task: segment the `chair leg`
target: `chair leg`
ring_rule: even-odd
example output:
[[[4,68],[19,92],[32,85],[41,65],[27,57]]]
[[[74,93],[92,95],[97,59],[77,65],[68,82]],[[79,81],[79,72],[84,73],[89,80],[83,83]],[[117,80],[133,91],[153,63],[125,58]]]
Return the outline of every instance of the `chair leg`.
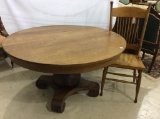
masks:
[[[11,67],[13,68],[14,67],[14,63],[11,59]]]
[[[7,58],[7,54],[4,52],[3,48],[0,48],[3,58],[3,59]]]
[[[133,81],[135,84],[136,80],[136,70],[134,68],[133,73]]]
[[[136,94],[134,102],[137,103],[137,100],[139,92],[141,81],[142,74],[142,70],[138,70],[138,78],[136,84]]]
[[[108,72],[108,67],[105,67],[103,71],[103,74],[101,84],[101,89],[100,96],[104,95],[103,94],[103,90],[106,78],[107,70]]]
[[[145,52],[143,52],[141,60],[142,58],[143,60],[145,56]]]
[[[7,58],[7,55],[4,51],[4,57]]]
[[[154,63],[156,59],[156,55],[154,55],[152,59],[151,63],[148,70],[148,73],[150,73],[152,69]]]

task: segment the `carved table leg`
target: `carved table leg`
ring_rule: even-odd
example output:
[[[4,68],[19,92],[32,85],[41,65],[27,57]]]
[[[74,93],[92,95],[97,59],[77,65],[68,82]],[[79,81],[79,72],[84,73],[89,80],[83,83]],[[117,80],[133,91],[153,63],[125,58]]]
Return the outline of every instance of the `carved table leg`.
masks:
[[[92,97],[97,97],[99,94],[99,84],[95,82],[86,80],[80,77],[80,74],[56,74],[52,76],[44,75],[42,75],[36,82],[36,86],[41,89],[45,89],[49,86],[50,86],[55,89],[55,93],[52,100],[51,105],[51,107],[52,111],[62,113],[64,111],[65,107],[65,102],[66,98],[75,93],[79,91],[85,90],[89,90],[88,95]]]

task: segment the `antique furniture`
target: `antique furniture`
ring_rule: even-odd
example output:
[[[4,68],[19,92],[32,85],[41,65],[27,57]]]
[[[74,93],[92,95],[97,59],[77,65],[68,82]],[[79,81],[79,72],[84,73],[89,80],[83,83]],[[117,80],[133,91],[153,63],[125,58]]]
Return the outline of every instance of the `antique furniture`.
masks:
[[[126,43],[123,37],[111,31],[108,31],[105,29],[95,27],[83,26],[71,26],[69,25],[65,26],[49,26],[37,27],[29,29],[24,30],[14,33],[7,38],[3,43],[4,50],[5,50],[13,61],[19,65],[28,69],[37,71],[45,73],[51,73],[54,75],[42,75],[36,82],[36,86],[41,89],[45,89],[48,85],[55,89],[55,92],[51,103],[51,107],[52,111],[59,112],[63,112],[65,107],[65,101],[67,97],[79,91],[84,90],[89,90],[88,95],[92,97],[95,97],[99,95],[99,84],[95,82],[86,80],[81,77],[81,73],[86,72],[92,71],[109,65],[114,62],[125,49]]]
[[[0,35],[0,56],[1,58],[0,59],[2,59],[6,58],[6,54],[4,52],[2,47],[2,43],[5,38],[4,36]],[[1,57],[1,55],[2,55],[2,56]]]
[[[5,38],[6,37],[9,35],[6,30],[1,19],[1,16],[0,19],[0,50],[2,53],[5,59],[7,56],[5,52],[4,53],[2,46],[2,42]]]
[[[115,62],[109,66],[105,67],[103,71],[103,73],[101,85],[101,91],[100,95],[102,96],[103,94],[103,90],[105,82],[105,80],[109,80],[116,81],[124,83],[136,84],[136,94],[134,102],[135,102],[136,104],[139,91],[141,80],[142,75],[142,71],[145,67],[139,56],[139,54],[141,50],[141,46],[142,44],[145,31],[151,5],[150,4],[148,9],[143,9],[136,7],[130,6],[132,7],[123,7],[113,8],[113,2],[111,2],[110,25],[110,31],[112,31],[112,18],[115,17],[116,17],[116,21],[113,31],[119,34],[123,37],[124,37],[127,43],[126,49],[125,50]],[[140,41],[137,40],[137,36],[139,21],[141,18],[145,18],[145,23],[144,21],[143,29],[141,34]],[[129,81],[123,80],[114,79],[106,76],[109,74],[125,77],[133,77],[133,81],[127,80]],[[109,67],[121,68],[121,70],[124,70],[124,74],[115,72],[108,71]],[[133,70],[133,74],[132,75],[126,74],[125,73],[125,69],[128,69]],[[138,76],[137,74],[138,71]]]
[[[1,16],[0,19],[0,50],[4,56],[5,59],[7,56],[7,55],[3,50],[2,45],[2,41],[5,40],[6,37],[9,36],[9,35],[6,30],[1,19]],[[11,61],[11,66],[13,67],[14,64],[12,60]]]
[[[6,30],[1,19],[1,16],[0,18],[0,34],[5,37],[7,37],[9,35]]]
[[[144,38],[143,42],[142,49],[141,49],[143,53],[142,55],[142,59],[144,58],[145,54],[145,53],[149,54],[153,56],[148,70],[148,73],[150,73],[152,69],[154,63],[155,63],[157,55],[158,57],[160,53],[159,49],[160,51],[160,33],[159,35],[160,27],[160,16],[154,8],[152,7],[150,12],[147,25]],[[141,20],[141,25],[143,24],[144,20]],[[140,31],[138,32],[141,32],[142,28],[143,27],[140,27]]]

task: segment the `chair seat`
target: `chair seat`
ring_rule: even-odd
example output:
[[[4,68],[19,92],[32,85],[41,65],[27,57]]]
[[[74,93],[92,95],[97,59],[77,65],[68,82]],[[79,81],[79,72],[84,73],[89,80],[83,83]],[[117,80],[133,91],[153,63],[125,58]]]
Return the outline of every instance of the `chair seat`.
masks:
[[[0,35],[0,48],[2,48],[2,41],[6,38]]]
[[[114,66],[122,68],[137,69],[141,69],[142,71],[145,67],[143,63],[140,58],[136,55],[124,53],[122,53],[118,59],[111,65],[109,66],[113,66],[114,68]]]

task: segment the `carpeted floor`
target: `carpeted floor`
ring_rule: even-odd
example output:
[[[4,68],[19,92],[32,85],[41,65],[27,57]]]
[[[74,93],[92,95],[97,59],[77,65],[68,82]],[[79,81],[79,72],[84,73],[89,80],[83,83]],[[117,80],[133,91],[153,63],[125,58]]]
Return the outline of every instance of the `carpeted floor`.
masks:
[[[150,73],[147,72],[151,62],[153,56],[149,55],[150,54],[145,54],[145,56],[143,60],[144,65],[145,63],[146,69],[145,67],[144,72],[153,77],[156,78],[160,77],[160,56],[156,58],[156,60],[154,64]]]

